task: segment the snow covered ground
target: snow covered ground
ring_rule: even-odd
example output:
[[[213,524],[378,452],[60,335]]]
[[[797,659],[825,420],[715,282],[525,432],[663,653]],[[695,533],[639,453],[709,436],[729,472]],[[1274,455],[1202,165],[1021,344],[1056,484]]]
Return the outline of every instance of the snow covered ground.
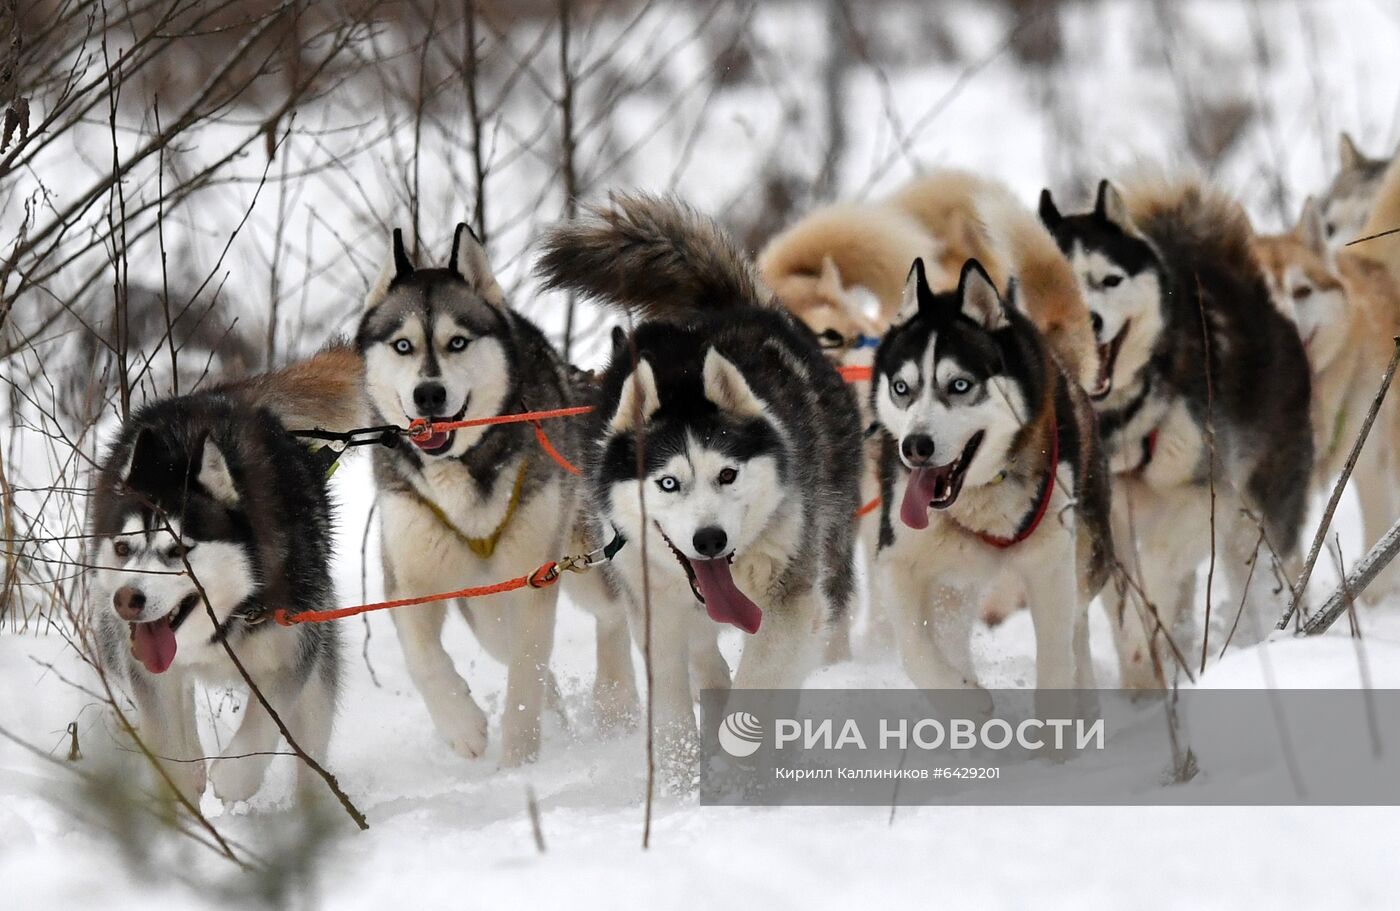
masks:
[[[680,908],[729,903],[801,908],[928,904],[1016,908],[1395,907],[1394,847],[1400,840],[1400,813],[1393,808],[901,808],[891,822],[888,808],[705,809],[687,795],[658,798],[649,851],[641,850],[644,741],[638,732],[610,738],[594,732],[587,707],[593,655],[591,620],[565,605],[554,652],[571,723],[550,720],[542,758],[527,769],[499,770],[497,743],[475,763],[462,760],[436,739],[384,614],[346,624],[351,671],[328,764],[372,826],[365,834],[341,826],[321,861],[307,866],[301,905],[340,909],[550,906]],[[0,727],[60,760],[49,763],[0,738],[0,907],[22,909],[210,907],[260,903],[228,863],[186,841],[137,827],[123,834],[149,840],[151,864],[133,861],[146,852],[103,831],[104,818],[65,764],[69,723],[76,723],[87,771],[115,767],[134,780],[141,763],[117,752],[105,712],[72,685],[87,680],[78,659],[55,631],[0,632]],[[1348,126],[1372,152],[1391,147],[1398,134],[1400,7],[1380,0],[1303,4],[1189,3],[1202,44],[1180,50],[1200,79],[1252,83],[1272,114],[1251,129],[1217,176],[1243,197],[1265,228],[1278,227],[1268,176],[1281,171],[1294,203],[1322,185],[1335,160],[1333,131]],[[922,130],[910,127],[958,81],[963,64],[912,65],[891,71],[888,91],[868,72],[852,80],[853,145],[839,184],[847,194],[881,192],[921,165],[972,165],[1006,179],[1027,200],[1045,183],[1066,180],[1039,88],[1003,61],[976,72]],[[1080,167],[1091,173],[1175,155],[1177,91],[1133,49],[1152,37],[1128,19],[1135,3],[1087,4],[1066,26],[1077,66],[1052,77],[1082,134]],[[740,88],[709,101],[678,101],[688,123],[648,135],[654,101],[635,97],[617,111],[621,145],[646,136],[648,147],[598,187],[669,187],[716,212],[742,199],[758,158],[784,135],[774,92]],[[351,326],[380,234],[336,177],[307,183],[297,215],[347,226],[346,267],[307,261],[306,309],[286,317],[329,330]],[[1207,673],[1204,686],[1358,686],[1361,680],[1356,648],[1341,628],[1321,641],[1277,642],[1236,653]],[[225,836],[261,855],[287,851],[292,759],[279,757],[265,790],[249,806],[223,807],[207,795],[202,807]],[[784,4],[762,11],[754,29],[778,54],[800,106],[815,105],[818,50],[792,36],[820,34],[821,17],[806,7]],[[343,602],[362,601],[360,541],[370,504],[367,465],[348,463],[332,481],[342,507],[336,579]],[[974,651],[987,686],[1020,688],[1033,682],[1033,639],[1025,613],[978,635]],[[1361,614],[1373,685],[1400,688],[1400,601]],[[457,664],[495,719],[501,714],[505,676],[454,619],[445,633]],[[895,658],[860,646],[853,661],[819,671],[809,686],[908,686]],[[557,329],[559,309],[529,295],[524,252],[534,219],[499,234],[495,246],[522,308]],[[971,3],[954,6],[949,19],[969,61],[988,54],[1003,37],[995,17]],[[275,206],[267,206],[232,251],[232,268],[261,269]],[[239,696],[211,691],[205,706],[208,746],[226,740]],[[1256,74],[1247,51],[1255,6],[1277,57],[1267,76]],[[40,439],[28,438],[14,475],[37,485],[53,468]],[[1111,641],[1096,611],[1093,647],[1100,681],[1117,679]],[[495,190],[515,209],[536,198],[527,173],[508,172]],[[1349,496],[1335,526],[1354,561],[1360,524]],[[377,204],[388,198],[377,158],[367,154],[358,171]],[[538,852],[526,811],[528,790],[537,793],[546,852]],[[676,166],[690,122],[708,121],[686,168]],[[456,202],[441,165],[427,162],[425,182]],[[372,536],[364,599],[381,594]],[[1228,771],[1203,764],[1201,779],[1181,787],[1207,790]],[[680,55],[669,78],[681,86],[699,63]],[[882,109],[888,104],[910,134],[906,153]],[[1327,591],[1336,576],[1324,558],[1314,590]],[[430,226],[446,238],[456,210]],[[244,201],[232,189],[225,210],[235,217]],[[731,659],[741,645],[734,632],[724,640]]]
[[[591,728],[588,691],[592,675],[591,620],[568,605],[562,609],[556,656],[570,717],[568,730],[551,718],[541,761],[525,769],[499,770],[497,743],[477,762],[462,761],[434,736],[424,705],[413,690],[387,616],[369,618],[367,664],[356,655],[366,633],[358,623],[347,624],[351,671],[329,764],[372,827],[357,834],[343,818],[324,860],[307,870],[307,891],[326,908],[547,906],[689,908],[739,902],[777,908],[941,904],[964,907],[1205,908],[1257,905],[1288,907],[1394,907],[1393,850],[1400,836],[1400,813],[1393,808],[1070,807],[1066,808],[900,807],[891,823],[889,808],[711,808],[688,796],[664,795],[657,800],[650,851],[641,850],[644,743],[639,733],[604,738]],[[227,907],[234,875],[225,860],[162,835],[151,872],[135,874],[123,850],[97,825],[72,772],[0,740],[0,882],[6,883],[5,906],[19,909],[146,908],[162,900],[180,908]],[[0,726],[63,759],[68,721],[77,720],[85,767],[98,767],[113,754],[111,721],[96,704],[57,678],[84,679],[76,659],[57,636],[0,637]],[[1355,687],[1360,680],[1354,643],[1340,634],[1305,642],[1282,641],[1238,652],[1212,668],[1202,686],[1263,686],[1265,661],[1278,686]],[[293,759],[277,758],[267,786],[251,804],[225,808],[207,794],[202,807],[226,836],[257,851],[287,838]],[[1034,678],[1029,617],[1023,612],[977,637],[975,656],[989,686],[1024,687]],[[343,546],[337,582],[347,602],[359,594],[358,536],[366,505],[351,495],[368,480],[362,462],[337,472],[336,485],[344,501]],[[1364,613],[1365,646],[1375,687],[1400,687],[1400,613],[1390,606]],[[500,718],[505,671],[480,653],[464,623],[452,619],[446,633],[452,655],[489,711]],[[819,687],[908,685],[895,659],[861,648],[854,661],[821,670],[809,683]],[[1214,785],[1243,775],[1233,762],[1217,769],[1204,759],[1200,777],[1182,788],[1215,800]],[[1111,641],[1097,613],[1093,652],[1101,681],[1117,676]],[[224,693],[210,694],[217,720],[205,734],[227,739],[235,699]],[[526,808],[529,788],[537,794],[547,852],[537,852]],[[1282,761],[1265,756],[1260,775]],[[731,657],[738,648],[737,632],[726,641]],[[141,764],[124,755],[128,776]],[[1341,528],[1356,524],[1347,508]]]

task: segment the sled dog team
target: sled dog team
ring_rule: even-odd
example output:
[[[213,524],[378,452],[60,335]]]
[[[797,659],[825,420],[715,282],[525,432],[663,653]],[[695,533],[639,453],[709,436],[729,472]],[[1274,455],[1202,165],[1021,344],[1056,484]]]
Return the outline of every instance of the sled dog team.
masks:
[[[386,599],[495,583],[565,555],[621,545],[607,564],[564,581],[597,622],[596,716],[603,726],[629,722],[638,707],[632,655],[648,597],[655,724],[665,757],[683,767],[694,755],[699,688],[797,688],[823,657],[843,654],[857,600],[857,553],[870,563],[872,627],[893,638],[912,683],[923,688],[978,688],[968,642],[979,616],[994,621],[1024,602],[1034,627],[1037,688],[1093,689],[1087,609],[1101,595],[1115,636],[1124,687],[1156,689],[1172,676],[1175,649],[1196,634],[1196,569],[1210,553],[1212,521],[1239,641],[1257,641],[1280,611],[1295,575],[1307,496],[1333,482],[1369,403],[1400,319],[1400,244],[1392,236],[1346,249],[1346,241],[1400,224],[1400,166],[1364,158],[1344,136],[1342,174],[1288,234],[1259,236],[1234,201],[1202,182],[1153,174],[1099,185],[1090,210],[1062,211],[1047,190],[1034,213],[997,182],[951,169],[918,178],[884,202],[834,205],[803,217],[750,261],[712,221],[674,200],[627,194],[545,234],[537,270],[545,285],[596,300],[623,316],[607,367],[595,378],[574,368],[504,296],[479,241],[461,225],[442,266],[413,262],[395,230],[351,344],[337,341],[301,364],[145,406],[121,429],[96,478],[94,599],[104,665],[129,680],[146,742],[176,789],[195,799],[207,784],[191,689],[195,679],[237,682],[226,643],[309,754],[325,754],[343,668],[335,623],[267,623],[273,610],[294,614],[334,606],[325,459],[288,431],[449,422],[586,405],[589,415],[549,422],[550,443],[582,467],[578,476],[548,454],[527,422],[427,432],[374,452]],[[499,736],[504,764],[526,763],[538,754],[542,713],[561,704],[551,662],[557,586],[454,602],[485,650],[508,668]],[[411,676],[442,739],[465,758],[483,754],[492,723],[440,641],[447,605],[439,601],[391,611]],[[280,732],[258,700],[250,700],[237,733],[207,775],[219,798],[244,801],[257,792]],[[1387,414],[1355,475],[1372,540],[1394,516],[1396,417]],[[726,623],[747,633],[733,674],[716,642]],[[845,383],[836,364],[871,366],[869,382]]]

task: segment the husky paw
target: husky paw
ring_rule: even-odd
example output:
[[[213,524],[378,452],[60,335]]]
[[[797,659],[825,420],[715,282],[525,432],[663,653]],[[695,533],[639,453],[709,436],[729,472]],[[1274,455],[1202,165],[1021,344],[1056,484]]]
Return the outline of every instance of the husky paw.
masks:
[[[178,763],[164,763],[163,767],[171,782],[180,795],[197,808],[200,804],[200,799],[205,789],[206,781],[206,770],[203,760]]]
[[[261,763],[247,761],[241,758],[222,758],[213,762],[209,775],[210,783],[215,795],[226,804],[250,801],[261,786],[265,768]]]
[[[487,736],[488,720],[486,715],[473,699],[468,698],[455,705],[450,713],[443,713],[435,718],[439,733],[448,744],[453,751],[464,758],[472,759],[479,758],[485,751],[488,740]]]
[[[526,717],[524,711],[517,711],[513,713],[508,712],[503,722],[502,742],[503,746],[501,763],[502,767],[513,768],[532,762],[538,757],[541,735],[538,716],[532,720]]]

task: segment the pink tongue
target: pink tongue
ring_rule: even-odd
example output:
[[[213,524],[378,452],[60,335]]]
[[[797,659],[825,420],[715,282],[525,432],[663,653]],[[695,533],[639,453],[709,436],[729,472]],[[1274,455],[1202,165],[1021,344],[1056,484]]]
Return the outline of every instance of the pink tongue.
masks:
[[[176,652],[176,638],[168,617],[153,622],[136,624],[132,641],[132,651],[135,656],[150,673],[157,674],[165,672],[173,662]]]
[[[924,529],[929,525],[928,510],[933,499],[936,477],[932,469],[918,468],[911,471],[900,510],[900,516],[905,525],[914,529]]]
[[[413,442],[421,449],[430,451],[438,449],[444,445],[449,435],[445,432],[435,432],[425,438],[413,438]]]
[[[709,616],[713,620],[720,623],[730,623],[750,634],[757,633],[761,622],[762,610],[738,589],[733,580],[728,560],[723,559],[690,561]]]

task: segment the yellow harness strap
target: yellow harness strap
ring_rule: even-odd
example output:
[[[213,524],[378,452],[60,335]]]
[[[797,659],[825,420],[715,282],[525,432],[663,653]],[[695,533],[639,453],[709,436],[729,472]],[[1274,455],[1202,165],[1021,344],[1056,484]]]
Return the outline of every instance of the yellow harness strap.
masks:
[[[422,504],[450,531],[460,540],[480,559],[487,559],[492,556],[501,537],[511,521],[519,506],[528,462],[522,461],[516,477],[507,509],[502,519],[489,536],[477,538],[469,537],[460,530],[437,504],[413,491]]]

